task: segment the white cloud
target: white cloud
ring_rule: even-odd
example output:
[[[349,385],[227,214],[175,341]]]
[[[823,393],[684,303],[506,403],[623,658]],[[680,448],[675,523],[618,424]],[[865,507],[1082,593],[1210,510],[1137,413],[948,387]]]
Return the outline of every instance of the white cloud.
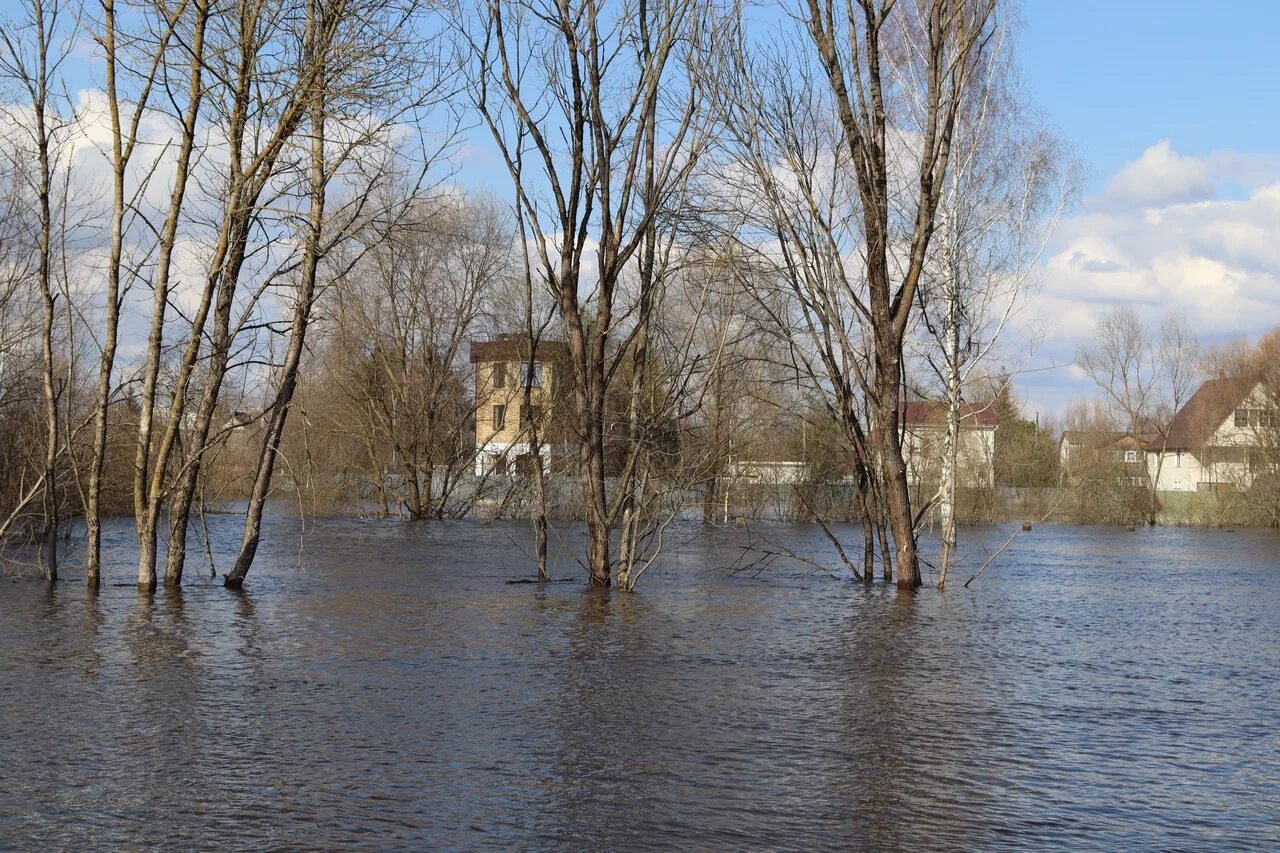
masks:
[[[1215,152],[1198,159],[1177,154],[1167,142],[1160,142],[1116,174],[1102,194],[1086,201],[1083,211],[1061,222],[1039,275],[1041,286],[1019,321],[1040,330],[1045,337],[1037,361],[1062,364],[1072,361],[1078,346],[1091,338],[1098,318],[1115,304],[1132,304],[1153,327],[1170,311],[1186,311],[1200,337],[1208,342],[1238,335],[1254,336],[1280,324],[1280,242],[1275,233],[1280,220],[1280,155]],[[1068,368],[1028,380],[1029,390],[1059,408],[1070,399],[1095,396],[1095,388],[1077,371]]]
[[[1175,151],[1167,138],[1146,149],[1139,158],[1126,164],[1109,182],[1106,189],[1107,200],[1124,205],[1155,206],[1179,202],[1199,201],[1214,197],[1214,188],[1207,163],[1197,158],[1181,155]]]

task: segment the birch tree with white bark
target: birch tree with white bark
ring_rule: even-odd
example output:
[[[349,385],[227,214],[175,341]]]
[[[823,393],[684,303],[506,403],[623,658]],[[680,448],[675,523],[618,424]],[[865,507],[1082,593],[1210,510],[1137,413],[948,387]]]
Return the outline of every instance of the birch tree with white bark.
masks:
[[[980,412],[962,398],[965,388],[999,345],[1008,326],[1031,293],[1037,264],[1058,221],[1076,189],[1074,172],[1059,143],[1031,116],[1014,75],[1011,22],[999,19],[981,64],[972,77],[970,96],[956,117],[951,164],[939,205],[937,231],[918,296],[923,340],[916,343],[930,372],[942,388],[945,414],[940,483],[934,500],[941,526],[942,546],[937,586],[944,589],[957,538],[957,489],[964,472],[960,470],[962,419]],[[921,88],[908,78],[901,89],[917,93]],[[916,67],[909,63],[897,67],[908,73]],[[921,46],[908,42],[910,50]]]

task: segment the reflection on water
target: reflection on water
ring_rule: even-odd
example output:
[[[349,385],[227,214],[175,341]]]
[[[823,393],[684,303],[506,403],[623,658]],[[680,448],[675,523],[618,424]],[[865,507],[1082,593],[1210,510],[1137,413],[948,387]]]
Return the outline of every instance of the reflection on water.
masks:
[[[295,522],[275,518],[248,588],[235,594],[202,577],[180,590],[140,595],[130,586],[105,586],[96,597],[77,584],[0,580],[0,848],[257,849],[498,847],[616,849],[661,847],[807,849],[1267,849],[1280,844],[1280,538],[1271,533],[1038,527],[971,589],[900,597],[893,588],[838,581],[804,566],[777,565],[757,578],[715,571],[738,558],[744,534],[734,529],[693,538],[646,575],[639,595],[610,594],[576,584],[510,585],[506,581],[527,571],[523,525],[328,521],[309,532],[300,568]],[[823,537],[806,527],[774,527],[768,533],[794,549],[824,550]],[[969,563],[1000,536],[992,529],[971,535]],[[132,565],[122,533],[112,563],[125,581]],[[555,573],[565,578],[580,571],[566,550]]]

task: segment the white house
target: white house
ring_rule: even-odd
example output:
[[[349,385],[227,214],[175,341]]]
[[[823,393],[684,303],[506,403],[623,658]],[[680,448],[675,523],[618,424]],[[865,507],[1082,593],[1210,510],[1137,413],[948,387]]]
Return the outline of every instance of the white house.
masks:
[[[903,454],[907,467],[908,484],[913,487],[939,479],[946,433],[946,405],[932,401],[908,401],[903,406]],[[958,452],[959,485],[972,488],[994,486],[995,434],[999,421],[991,402],[961,404]]]
[[[808,481],[810,476],[808,463],[801,461],[732,459],[728,466],[728,476],[733,482],[749,484],[771,485],[775,486],[800,484]]]
[[[1096,430],[1065,430],[1060,437],[1060,474],[1064,482],[1078,482],[1103,475],[1115,477],[1121,485],[1149,486],[1147,454],[1148,438],[1125,432]]]
[[[1166,435],[1149,441],[1147,457],[1149,476],[1157,478],[1157,490],[1183,492],[1249,488],[1258,472],[1275,460],[1276,436],[1280,415],[1262,383],[1254,378],[1218,378],[1205,382],[1175,416]]]

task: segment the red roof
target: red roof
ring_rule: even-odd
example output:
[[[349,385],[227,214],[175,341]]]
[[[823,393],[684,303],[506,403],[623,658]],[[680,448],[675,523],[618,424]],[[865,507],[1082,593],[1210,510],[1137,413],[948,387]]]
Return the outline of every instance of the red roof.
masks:
[[[946,424],[947,407],[945,403],[934,401],[907,401],[902,404],[902,420],[906,426],[923,426],[940,427]],[[990,400],[972,403],[962,402],[960,408],[960,428],[996,428],[999,424],[999,419]]]
[[[524,335],[510,335],[487,341],[470,341],[470,359],[471,363],[505,361],[512,362],[525,361],[529,356],[529,338]],[[556,362],[569,360],[569,352],[567,344],[562,341],[546,339],[536,340],[537,358],[542,361]]]

